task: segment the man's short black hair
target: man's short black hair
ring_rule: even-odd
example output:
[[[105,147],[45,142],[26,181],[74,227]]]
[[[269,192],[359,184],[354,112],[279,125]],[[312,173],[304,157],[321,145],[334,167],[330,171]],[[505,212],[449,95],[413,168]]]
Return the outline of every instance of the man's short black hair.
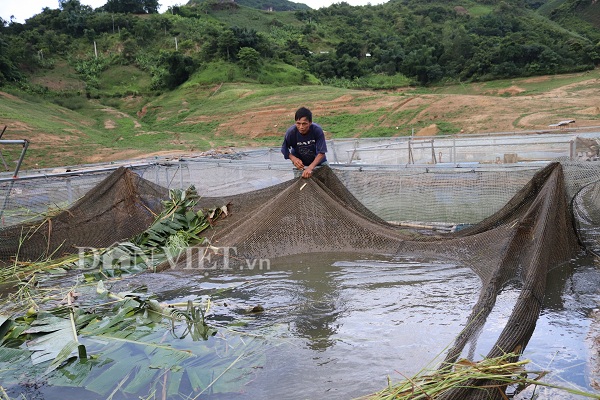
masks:
[[[305,107],[302,107],[298,109],[295,114],[295,121],[297,121],[304,117],[306,117],[306,118],[308,122],[312,122],[312,113],[309,109]]]

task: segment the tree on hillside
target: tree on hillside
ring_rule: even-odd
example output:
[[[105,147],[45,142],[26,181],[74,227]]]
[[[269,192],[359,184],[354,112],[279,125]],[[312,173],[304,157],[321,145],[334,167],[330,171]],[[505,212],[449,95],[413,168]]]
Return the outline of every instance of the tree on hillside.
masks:
[[[322,78],[328,79],[336,77],[335,59],[333,55],[326,53],[324,54],[319,54],[315,55],[311,61],[310,66],[310,72]]]
[[[390,75],[394,75],[399,71],[405,56],[405,51],[401,44],[397,42],[388,41],[384,41],[379,44],[375,45],[371,53],[373,59],[375,64],[373,68],[375,73],[384,73]]]
[[[89,6],[81,4],[79,0],[59,0],[59,8],[61,12],[59,16],[61,23],[65,31],[78,36],[83,34],[83,33],[86,28],[88,17],[93,14],[93,9]]]
[[[437,62],[435,55],[434,56],[435,50],[433,47],[423,45],[423,46],[408,53],[403,63],[402,72],[407,76],[415,76],[419,83],[425,85],[436,81],[442,78],[443,74],[441,66]]]
[[[351,57],[358,58],[362,57],[362,48],[363,44],[358,41],[359,40],[351,39],[342,41],[336,45],[336,53],[337,57],[341,58],[342,56],[346,54]]]
[[[217,39],[217,43],[220,53],[225,56],[227,60],[231,60],[232,57],[236,52],[239,45],[238,41],[234,33],[231,29],[225,29]]]
[[[291,39],[287,39],[285,45],[288,51],[294,54],[307,57],[310,56],[310,51],[307,45],[302,42],[300,38],[289,38]]]
[[[0,27],[3,43],[0,49],[0,78],[4,83],[29,74],[40,68],[49,68],[56,62],[67,62],[92,49],[91,42],[96,42],[98,50],[116,63],[135,65],[153,76],[152,86],[159,89],[176,86],[187,79],[194,66],[224,60],[235,63],[249,71],[257,65],[267,65],[273,61],[288,64],[311,72],[319,78],[331,82],[352,80],[365,77],[365,83],[375,74],[404,75],[416,82],[428,84],[443,80],[487,80],[499,78],[580,71],[592,68],[600,62],[600,32],[568,9],[562,15],[558,24],[515,4],[530,3],[542,0],[482,0],[491,5],[472,10],[460,9],[440,0],[406,0],[389,2],[376,6],[354,7],[344,2],[316,10],[305,10],[294,13],[259,13],[240,6],[235,13],[218,11],[230,7],[238,7],[235,2],[216,0],[200,0],[172,8],[173,14],[158,14],[159,0],[103,0],[107,4],[95,10],[81,4],[85,0],[57,0],[60,9],[44,8],[42,12],[28,19],[25,24],[0,20]],[[588,3],[592,0],[569,0],[565,4]],[[134,14],[153,14],[144,19]]]
[[[18,69],[10,58],[7,53],[8,46],[1,36],[0,39],[0,86],[4,85],[7,82],[20,80],[22,77]]]
[[[101,8],[108,12],[119,13],[144,14],[153,14],[158,13],[158,9],[159,5],[158,0],[108,0],[106,4]]]
[[[168,74],[165,80],[166,87],[172,89],[187,81],[196,68],[193,59],[178,52],[164,53],[161,54],[161,60],[167,67]]]
[[[460,25],[457,26],[449,23],[444,26],[442,33],[443,33],[441,43],[443,51],[439,60],[440,64],[447,65],[446,70],[450,73],[454,75],[458,74],[464,67],[464,61],[472,58],[475,51],[475,46],[473,37],[469,35],[464,26]]]
[[[135,18],[125,14],[101,12],[96,12],[88,19],[87,28],[93,30],[98,33],[111,33],[113,34],[120,33],[121,29],[132,29],[135,23]]]
[[[360,62],[358,58],[350,56],[351,55],[345,54],[337,59],[335,63],[336,72],[336,76],[348,79],[353,79],[362,76],[363,73],[360,67]]]
[[[239,63],[247,72],[252,73],[258,71],[260,64],[260,55],[255,49],[248,47],[243,47],[239,50],[238,55]]]
[[[259,38],[256,31],[257,30],[245,28],[240,28],[234,25],[231,29],[235,36],[237,40],[238,46],[239,48],[244,47],[250,47],[256,49],[259,42]]]

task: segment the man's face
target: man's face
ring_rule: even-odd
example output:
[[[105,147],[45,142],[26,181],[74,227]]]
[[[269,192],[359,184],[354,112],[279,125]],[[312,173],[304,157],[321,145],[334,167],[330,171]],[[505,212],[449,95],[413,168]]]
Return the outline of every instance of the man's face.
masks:
[[[295,124],[299,132],[303,135],[307,134],[312,123],[308,121],[306,117],[303,117],[301,118],[295,122]]]

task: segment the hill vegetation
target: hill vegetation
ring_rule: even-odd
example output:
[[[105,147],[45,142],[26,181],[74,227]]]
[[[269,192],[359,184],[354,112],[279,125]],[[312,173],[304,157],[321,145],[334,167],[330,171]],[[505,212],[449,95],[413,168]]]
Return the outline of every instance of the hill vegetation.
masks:
[[[386,86],[379,77],[401,77],[400,82],[422,85],[452,81],[481,81],[511,77],[574,72],[593,69],[600,61],[600,4],[590,0],[570,0],[558,3],[551,10],[536,2],[528,7],[519,0],[496,2],[468,0],[441,1],[394,0],[375,6],[354,7],[342,2],[316,11],[291,2],[273,3],[282,9],[296,8],[296,11],[265,11],[253,7],[277,8],[255,0],[244,0],[250,7],[231,0],[191,0],[188,5],[173,7],[162,15],[156,13],[157,0],[109,0],[106,5],[94,10],[76,0],[61,0],[59,9],[47,9],[22,24],[3,21],[0,42],[0,84],[21,81],[29,74],[51,69],[60,61],[66,61],[83,77],[87,96],[97,96],[99,73],[114,66],[130,65],[151,75],[151,90],[170,90],[188,80],[190,76],[215,61],[223,61],[241,67],[244,79],[261,83],[264,67],[274,64],[286,64],[302,72],[301,83],[309,83],[314,76],[324,83],[360,87]],[[398,86],[399,82],[393,78],[390,85]],[[544,13],[535,11],[534,6],[540,6]]]
[[[388,136],[408,133],[434,122],[446,133],[480,130],[497,130],[546,126],[547,121],[529,125],[514,121],[510,124],[464,124],[466,114],[456,110],[453,116],[440,112],[422,119],[428,106],[412,109],[401,104],[426,103],[446,90],[473,92],[473,96],[506,96],[518,78],[521,98],[531,93],[529,80],[546,75],[568,74],[563,78],[546,78],[545,82],[593,82],[600,59],[600,3],[589,0],[506,0],[501,2],[467,0],[445,1],[391,0],[383,5],[356,7],[341,3],[316,10],[285,0],[266,3],[253,0],[194,0],[158,15],[156,0],[112,0],[95,10],[75,0],[61,0],[59,9],[45,9],[22,24],[10,21],[0,21],[0,90],[0,123],[10,126],[5,137],[28,138],[36,143],[28,158],[38,166],[63,165],[156,151],[175,150],[196,151],[218,146],[276,143],[292,112],[299,104],[315,107],[332,136]],[[592,122],[597,118],[593,112],[585,117]]]

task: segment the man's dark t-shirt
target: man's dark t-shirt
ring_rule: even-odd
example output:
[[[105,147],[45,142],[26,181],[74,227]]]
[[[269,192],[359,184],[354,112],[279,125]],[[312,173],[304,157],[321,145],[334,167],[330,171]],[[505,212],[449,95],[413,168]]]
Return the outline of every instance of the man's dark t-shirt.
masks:
[[[291,126],[286,132],[284,138],[281,151],[285,159],[289,159],[290,153],[299,158],[305,166],[310,165],[314,160],[317,154],[320,153],[326,154],[327,150],[324,133],[322,129],[318,124],[312,123],[306,135],[300,133],[295,125]],[[326,161],[326,157],[325,157],[319,165]]]

